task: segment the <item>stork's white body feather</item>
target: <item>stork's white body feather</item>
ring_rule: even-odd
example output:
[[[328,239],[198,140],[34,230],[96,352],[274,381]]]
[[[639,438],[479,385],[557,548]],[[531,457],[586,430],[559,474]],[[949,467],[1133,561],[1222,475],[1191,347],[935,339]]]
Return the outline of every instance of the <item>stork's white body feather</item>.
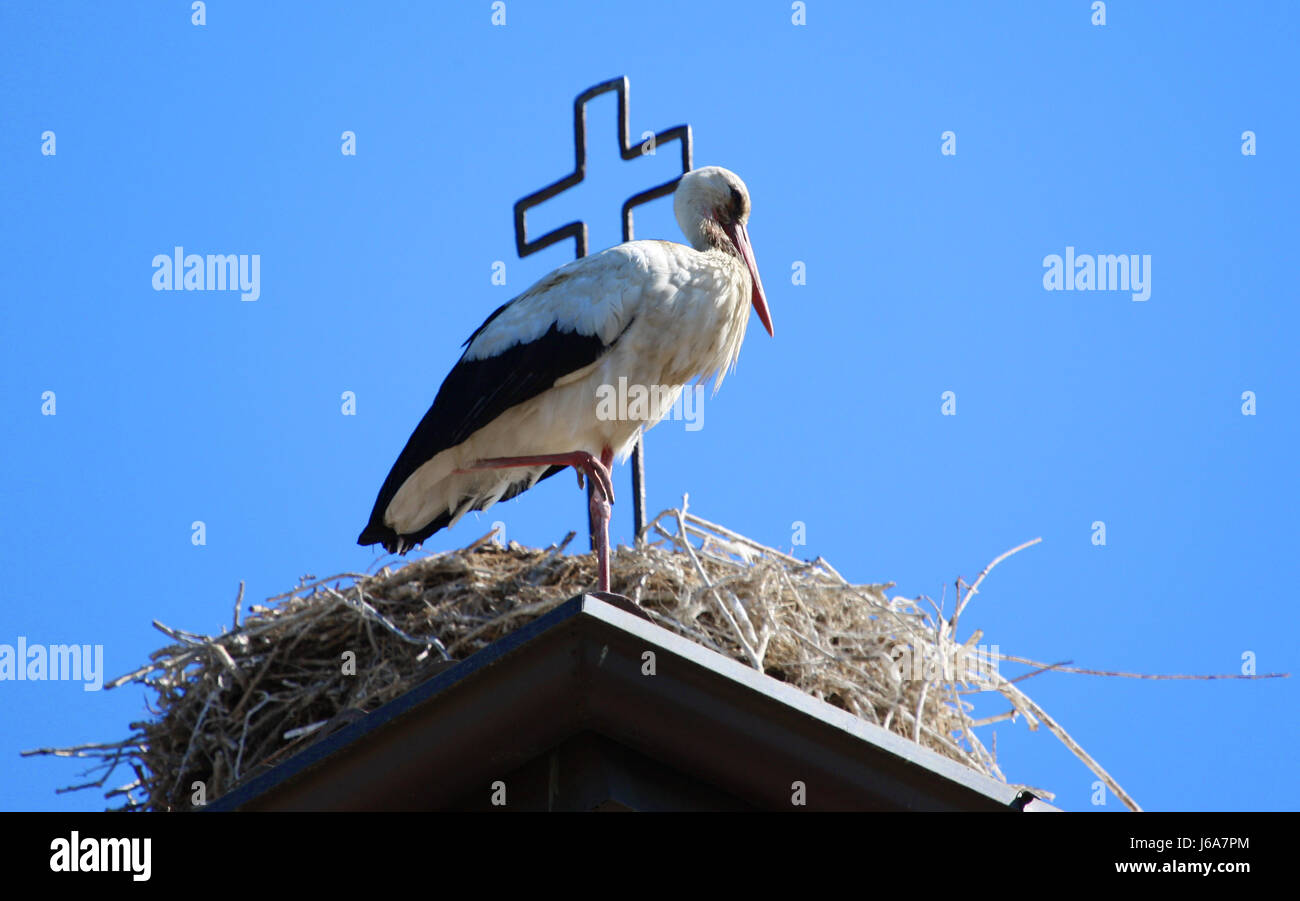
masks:
[[[634,241],[583,258],[553,271],[506,307],[475,336],[465,352],[464,360],[484,360],[538,339],[552,329],[597,337],[610,349],[593,362],[559,377],[549,389],[505,411],[458,444],[436,454],[406,480],[389,505],[383,520],[399,534],[414,532],[446,511],[454,522],[470,509],[487,509],[521,480],[530,485],[545,473],[546,466],[462,472],[481,459],[586,451],[597,457],[608,447],[621,459],[629,455],[639,428],[651,426],[670,410],[683,385],[714,375],[715,387],[735,362],[746,331],[752,285],[750,271],[738,256],[721,250],[701,250],[665,241]],[[671,386],[645,419],[601,418],[599,388],[618,385],[620,377],[630,386]]]

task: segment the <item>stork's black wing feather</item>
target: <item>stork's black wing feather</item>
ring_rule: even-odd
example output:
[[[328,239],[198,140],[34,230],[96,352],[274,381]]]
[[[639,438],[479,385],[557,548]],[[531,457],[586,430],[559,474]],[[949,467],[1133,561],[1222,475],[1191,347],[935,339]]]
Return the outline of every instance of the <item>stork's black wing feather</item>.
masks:
[[[368,524],[357,539],[360,545],[382,543],[388,551],[401,551],[414,546],[448,524],[451,515],[441,515],[417,531],[400,535],[384,523],[385,511],[405,481],[436,454],[458,444],[511,407],[524,402],[553,386],[556,380],[596,361],[611,348],[597,335],[583,335],[554,326],[533,341],[515,345],[489,358],[468,360],[463,357],[446,377],[433,403],[409,439],[381,487]],[[505,307],[494,312],[470,339],[478,335]],[[550,477],[564,467],[550,467],[542,478]],[[503,501],[523,490],[520,486],[505,494]]]

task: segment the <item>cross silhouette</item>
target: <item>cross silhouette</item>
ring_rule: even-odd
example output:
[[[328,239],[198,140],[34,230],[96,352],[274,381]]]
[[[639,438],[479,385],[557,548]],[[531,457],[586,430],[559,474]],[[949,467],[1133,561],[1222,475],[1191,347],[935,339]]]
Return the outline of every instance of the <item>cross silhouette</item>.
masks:
[[[621,158],[626,161],[644,155],[641,144],[631,144],[629,120],[629,81],[625,75],[595,85],[578,95],[574,102],[574,130],[575,164],[573,172],[516,202],[514,209],[514,224],[517,251],[520,259],[570,237],[575,240],[575,260],[588,254],[588,232],[586,223],[581,220],[567,223],[530,241],[527,236],[527,211],[579,183],[585,178],[587,151],[586,105],[591,99],[616,90],[618,103],[618,144]],[[634,536],[639,542],[645,523],[644,433],[638,437],[632,457]],[[680,176],[640,192],[624,201],[622,207],[622,241],[633,241],[633,211],[635,207],[672,193],[680,180]],[[679,141],[681,150],[681,175],[692,170],[692,132],[687,123],[655,133],[652,140],[654,148],[671,141]]]

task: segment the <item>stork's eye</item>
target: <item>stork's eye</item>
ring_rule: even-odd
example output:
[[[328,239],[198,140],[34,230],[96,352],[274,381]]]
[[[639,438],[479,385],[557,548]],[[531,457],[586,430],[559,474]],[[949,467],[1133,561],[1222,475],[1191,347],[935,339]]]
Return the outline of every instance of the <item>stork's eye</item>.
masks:
[[[730,187],[730,205],[729,212],[732,219],[737,220],[743,215],[743,199],[738,189],[734,187]]]

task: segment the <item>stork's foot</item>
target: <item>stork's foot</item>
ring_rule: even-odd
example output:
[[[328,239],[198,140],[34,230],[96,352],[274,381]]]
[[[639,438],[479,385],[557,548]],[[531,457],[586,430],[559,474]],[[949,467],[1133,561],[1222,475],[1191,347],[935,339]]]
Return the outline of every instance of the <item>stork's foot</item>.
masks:
[[[593,487],[590,503],[590,509],[599,574],[599,592],[610,592],[608,529],[614,493],[609,469],[613,461],[612,449],[604,448],[600,459],[585,451],[576,451],[572,453],[509,457],[485,458],[464,469],[457,469],[458,473],[489,469],[520,468],[540,466],[571,466],[578,470],[579,485],[585,472]]]
[[[545,465],[573,466],[581,474],[585,472],[597,487],[605,496],[611,505],[614,501],[614,492],[608,464],[604,464],[592,454],[582,451],[572,453],[529,456],[485,458],[464,469],[455,470],[458,474],[485,469],[521,468]]]
[[[591,597],[598,599],[650,622],[654,622],[648,613],[627,596],[607,591],[595,591],[586,593]]]

